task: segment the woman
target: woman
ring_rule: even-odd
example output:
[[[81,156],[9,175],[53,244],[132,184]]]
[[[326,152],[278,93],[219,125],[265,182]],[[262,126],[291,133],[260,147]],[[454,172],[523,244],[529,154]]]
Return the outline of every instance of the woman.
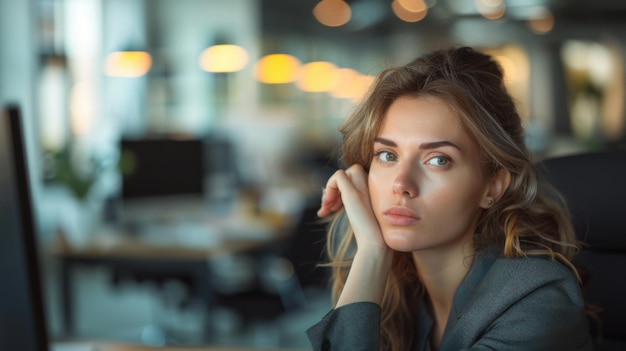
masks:
[[[333,271],[333,295],[336,307],[307,332],[315,350],[589,350],[591,346],[578,273],[569,260],[577,250],[575,234],[566,210],[550,199],[559,198],[538,180],[524,140],[520,118],[503,84],[502,70],[491,57],[466,47],[435,51],[401,67],[384,71],[379,75],[368,97],[340,129],[343,135],[343,158],[349,168],[336,172],[327,182],[318,216],[332,218],[327,245]]]

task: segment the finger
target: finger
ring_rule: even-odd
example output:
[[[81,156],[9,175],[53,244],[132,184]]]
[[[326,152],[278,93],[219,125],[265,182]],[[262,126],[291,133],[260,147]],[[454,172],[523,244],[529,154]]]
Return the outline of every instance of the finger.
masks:
[[[342,175],[336,176],[336,181],[339,189],[341,189],[341,196],[346,213],[352,228],[357,238],[358,245],[369,245],[373,243],[377,245],[382,245],[383,241],[379,225],[372,210],[367,181],[367,175],[363,167],[362,166],[351,167]]]
[[[354,233],[357,238],[357,246],[370,245],[384,245],[379,225],[372,210],[367,183],[367,174],[362,166],[352,166],[344,171],[338,171],[330,178],[324,191],[324,195],[321,208],[318,212],[319,217],[327,216],[344,207],[351,226]]]
[[[360,176],[353,171],[349,171],[347,170],[345,171],[337,172],[333,178],[336,184],[338,191],[337,195],[339,196],[340,203],[335,202],[330,204],[332,210],[337,210],[343,206],[348,202],[353,203],[359,203],[363,200],[361,192],[356,187],[353,182],[352,176],[358,177]],[[341,205],[338,207],[332,207],[337,205]]]
[[[324,217],[338,210],[342,205],[341,197],[338,191],[325,189],[320,208],[318,211],[318,216]]]
[[[361,202],[363,193],[368,198],[367,174],[361,165],[354,165],[345,170],[337,170],[329,179],[326,186],[323,191],[321,207],[318,211],[318,216],[322,217],[327,216],[337,211],[343,207],[347,197],[350,201]]]
[[[354,187],[360,192],[364,193],[368,193],[367,174],[362,165],[356,164],[346,170],[346,174],[350,179]]]
[[[318,216],[324,217],[340,209],[342,206],[341,192],[338,185],[337,180],[338,177],[344,177],[344,171],[339,170],[329,178],[325,187],[323,190],[322,195],[321,207],[318,211]]]

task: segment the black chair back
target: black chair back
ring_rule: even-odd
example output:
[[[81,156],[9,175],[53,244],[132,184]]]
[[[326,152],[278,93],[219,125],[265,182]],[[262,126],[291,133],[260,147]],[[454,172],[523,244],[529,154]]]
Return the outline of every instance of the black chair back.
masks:
[[[547,180],[562,193],[570,209],[578,238],[585,244],[581,253],[575,257],[574,263],[588,271],[588,281],[584,291],[586,302],[602,309],[598,314],[601,324],[591,319],[592,333],[595,339],[595,350],[626,350],[626,150],[611,150],[550,158],[539,163],[539,171],[543,173]]]

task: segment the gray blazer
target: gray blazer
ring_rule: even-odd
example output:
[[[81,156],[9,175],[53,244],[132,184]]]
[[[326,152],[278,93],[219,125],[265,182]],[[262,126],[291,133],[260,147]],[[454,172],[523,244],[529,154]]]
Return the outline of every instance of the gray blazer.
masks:
[[[484,251],[476,255],[472,267],[457,290],[439,351],[482,350],[544,350],[548,351],[571,350],[592,350],[582,293],[576,278],[569,268],[558,262],[547,258],[532,257],[515,259],[497,258],[492,252]],[[375,303],[360,302],[343,306],[329,312],[322,320],[307,331],[313,350],[379,350],[380,307]],[[412,351],[431,351],[429,336],[433,321],[420,300],[417,315],[417,329],[414,334]]]

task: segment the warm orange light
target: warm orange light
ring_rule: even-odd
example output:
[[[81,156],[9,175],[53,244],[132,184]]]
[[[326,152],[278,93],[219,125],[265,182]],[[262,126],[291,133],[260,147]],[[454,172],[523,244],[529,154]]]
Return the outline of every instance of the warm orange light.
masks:
[[[428,7],[424,1],[425,0],[396,0],[397,3],[408,12],[416,13],[420,13],[426,11]]]
[[[369,90],[375,79],[375,77],[367,75],[360,75],[357,80],[353,86],[352,95],[352,100],[357,101],[363,99],[363,98]]]
[[[536,33],[540,34],[544,34],[549,32],[553,29],[554,25],[554,17],[551,12],[547,9],[542,9],[538,15],[528,20],[528,26]]]
[[[341,68],[335,70],[336,80],[337,82],[331,91],[329,92],[331,96],[336,98],[349,99],[354,97],[355,84],[360,81],[359,78],[360,74],[355,70],[348,68]]]
[[[493,20],[499,19],[503,17],[506,11],[506,6],[502,0],[475,0],[476,7],[479,13],[484,17],[488,19]]]
[[[401,4],[398,0],[394,0],[391,5],[393,11],[397,17],[403,21],[411,23],[420,21],[425,18],[428,12],[428,7],[424,6],[423,10],[416,12],[410,11]],[[417,8],[416,6],[411,8]]]
[[[299,76],[301,63],[297,58],[287,54],[271,54],[266,56],[265,56],[258,61],[256,67],[256,77],[258,81],[268,84],[281,84],[295,82]]]
[[[301,90],[309,92],[323,92],[332,90],[335,86],[337,82],[337,75],[335,74],[336,66],[331,63],[323,61],[317,61],[308,63],[303,66],[302,74],[297,81],[297,85]]]
[[[361,100],[369,89],[375,78],[367,75],[363,75],[357,71],[349,68],[340,68],[335,70],[336,83],[332,90],[328,93],[335,98],[348,99],[356,102]]]
[[[243,48],[239,46],[230,44],[223,44],[209,47],[202,52],[199,59],[199,65],[201,69],[208,72],[223,73],[235,72],[244,69],[249,60],[248,52]]]
[[[86,135],[91,131],[93,123],[94,115],[95,95],[93,87],[88,81],[82,81],[76,83],[71,89],[69,97],[70,125],[71,130],[74,135]]]
[[[120,51],[110,53],[105,60],[105,74],[112,77],[139,77],[145,75],[150,69],[152,65],[152,58],[149,53],[141,51]]]
[[[518,110],[523,123],[529,122],[529,110],[528,97],[529,91],[528,87],[530,72],[530,64],[527,51],[522,46],[510,44],[484,50],[489,54],[496,59],[502,69],[504,77],[504,83],[507,89],[515,99]]]
[[[313,12],[314,17],[322,24],[326,26],[333,27],[341,26],[349,22],[351,17],[351,8],[344,0],[322,0],[314,7]]]
[[[500,65],[503,71],[505,81],[510,82],[514,82],[520,80],[520,73],[518,72],[518,68],[516,64],[512,59],[504,55],[500,55],[495,57],[496,60]]]

